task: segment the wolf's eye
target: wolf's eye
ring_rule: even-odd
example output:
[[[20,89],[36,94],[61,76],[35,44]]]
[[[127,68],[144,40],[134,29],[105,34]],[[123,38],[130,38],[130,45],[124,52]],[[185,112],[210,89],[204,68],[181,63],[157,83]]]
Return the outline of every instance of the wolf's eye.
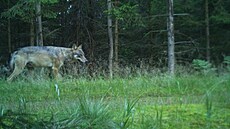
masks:
[[[80,53],[76,53],[76,56],[81,57],[82,57],[82,54]]]

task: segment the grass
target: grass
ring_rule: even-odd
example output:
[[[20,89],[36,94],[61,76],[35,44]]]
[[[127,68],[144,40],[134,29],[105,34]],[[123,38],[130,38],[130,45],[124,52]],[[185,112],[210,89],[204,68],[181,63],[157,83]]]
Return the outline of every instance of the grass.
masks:
[[[45,79],[24,79],[21,77],[9,84],[4,79],[0,80],[0,103],[1,111],[0,128],[4,128],[2,125],[7,123],[10,126],[15,127],[20,126],[16,123],[23,123],[22,126],[28,124],[32,127],[39,128],[43,127],[50,128],[117,128],[146,129],[150,128],[175,129],[181,128],[185,129],[210,128],[230,128],[230,76],[218,76],[212,75],[206,76],[194,74],[181,74],[172,78],[164,74],[155,76],[145,74],[144,76],[140,75],[121,78],[117,76],[113,79],[98,78],[94,79],[80,78],[76,79],[70,78],[65,78],[56,83]],[[55,84],[57,84],[60,92],[59,97],[56,91]],[[20,120],[18,116],[22,116]],[[10,112],[12,116],[10,117]]]

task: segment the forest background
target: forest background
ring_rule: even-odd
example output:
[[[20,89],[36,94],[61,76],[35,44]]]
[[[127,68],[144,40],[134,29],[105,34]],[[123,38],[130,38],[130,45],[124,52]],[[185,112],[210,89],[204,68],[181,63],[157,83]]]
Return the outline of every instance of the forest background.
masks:
[[[116,0],[15,0],[0,0],[0,7],[0,128],[90,128],[141,129],[155,128],[164,129],[176,129],[180,128],[187,129],[208,128],[206,129],[230,128],[230,50],[230,0]],[[12,52],[24,46],[58,46],[71,47],[74,43],[83,45],[83,49],[89,62],[85,64],[76,62],[66,63],[60,71],[63,78],[59,80],[49,79],[46,69],[34,69],[32,73],[26,69],[14,80],[10,84],[4,79],[11,73],[8,64]],[[175,65],[175,76],[171,76],[167,71],[174,74]],[[175,55],[175,59],[170,59]],[[174,46],[175,50],[170,48]]]
[[[132,64],[141,65],[141,62],[146,62],[150,65],[156,67],[162,67],[167,66],[167,28],[168,6],[167,1],[151,0],[118,0],[112,1],[112,11],[107,11],[107,1],[97,0],[40,0],[41,15],[37,13],[36,7],[38,1],[34,0],[1,0],[0,12],[1,14],[0,21],[0,40],[1,46],[0,50],[1,64],[7,64],[11,53],[21,47],[32,45],[50,45],[70,47],[73,43],[82,44],[86,53],[86,57],[92,62],[102,62],[98,60],[108,60],[110,48],[108,40],[107,21],[107,15],[111,14],[114,39],[114,57],[115,63],[122,65]],[[222,63],[225,56],[230,55],[230,42],[229,38],[230,28],[230,1],[226,0],[211,0],[207,1],[203,0],[174,0],[174,24],[175,46],[175,55],[177,64],[190,64],[195,59],[199,59],[211,61],[215,65]],[[39,35],[37,18],[38,14],[42,19],[42,25],[43,43],[39,44]],[[207,47],[208,41],[210,45]],[[210,54],[206,54],[208,50]],[[208,27],[209,32],[206,31]],[[97,64],[102,66],[104,64]]]

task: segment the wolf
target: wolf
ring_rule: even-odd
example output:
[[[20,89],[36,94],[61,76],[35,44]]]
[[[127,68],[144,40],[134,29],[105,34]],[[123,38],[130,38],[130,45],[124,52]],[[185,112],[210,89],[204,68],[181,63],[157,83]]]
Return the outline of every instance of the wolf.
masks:
[[[21,73],[27,64],[28,65],[34,67],[49,67],[52,69],[53,73],[55,79],[57,79],[59,72],[59,70],[63,65],[65,61],[70,61],[79,60],[84,63],[87,61],[87,60],[82,49],[82,45],[78,46],[75,44],[70,48],[63,47],[49,46],[30,46],[24,47],[14,52],[11,57],[10,64],[11,69],[14,69],[12,73],[7,79],[8,82],[11,82],[13,79],[15,77]]]

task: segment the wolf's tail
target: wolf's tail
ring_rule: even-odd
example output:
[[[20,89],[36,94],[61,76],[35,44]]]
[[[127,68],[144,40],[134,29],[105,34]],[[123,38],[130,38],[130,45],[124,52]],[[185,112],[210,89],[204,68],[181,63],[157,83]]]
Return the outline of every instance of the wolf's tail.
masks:
[[[10,69],[13,69],[14,67],[15,59],[15,55],[19,52],[15,51],[11,56],[10,64],[8,65],[10,65]]]

